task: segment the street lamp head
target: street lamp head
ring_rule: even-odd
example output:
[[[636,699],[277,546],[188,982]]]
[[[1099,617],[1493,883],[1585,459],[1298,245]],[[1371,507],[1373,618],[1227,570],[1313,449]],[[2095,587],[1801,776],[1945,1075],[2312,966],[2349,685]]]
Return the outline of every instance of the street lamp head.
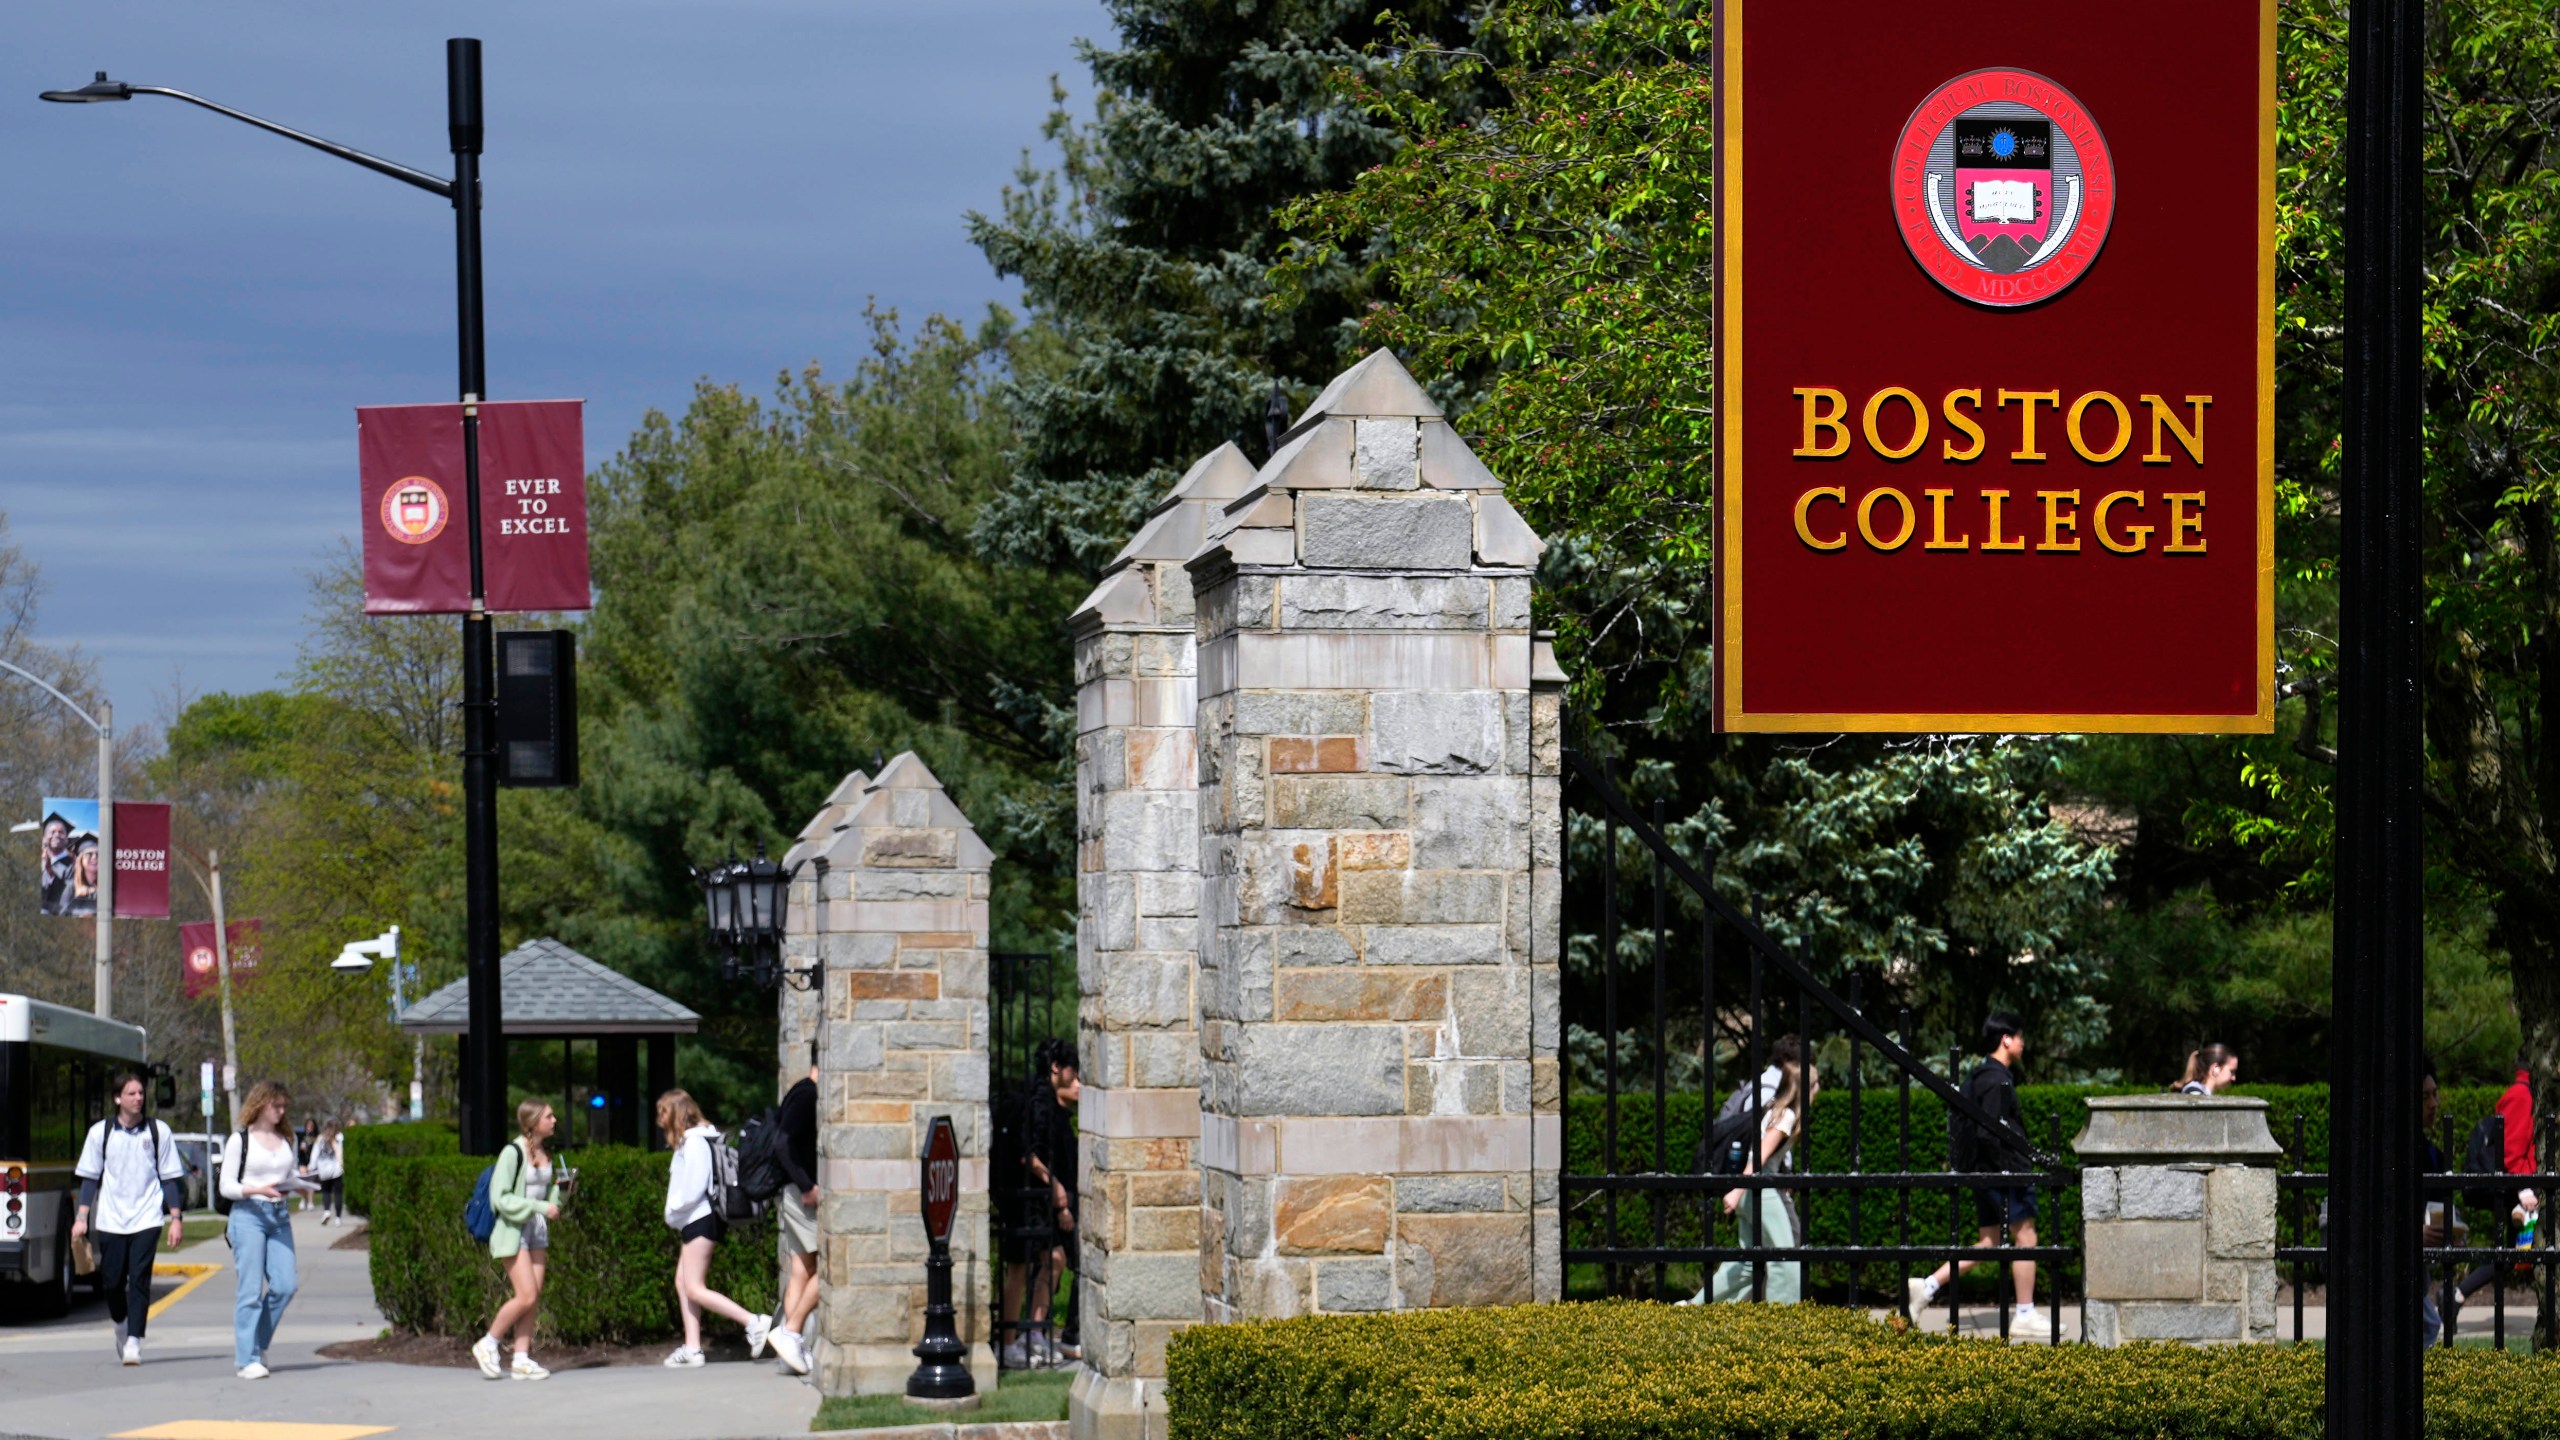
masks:
[[[59,103],[92,103],[125,101],[131,98],[132,88],[128,83],[111,81],[104,70],[96,72],[94,83],[68,90],[48,90],[39,93],[42,100]]]

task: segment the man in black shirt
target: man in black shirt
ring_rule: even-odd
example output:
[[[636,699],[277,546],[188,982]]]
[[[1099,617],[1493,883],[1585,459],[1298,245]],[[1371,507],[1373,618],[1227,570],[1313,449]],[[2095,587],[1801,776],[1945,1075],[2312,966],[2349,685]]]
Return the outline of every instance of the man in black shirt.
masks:
[[[789,1267],[780,1323],[772,1330],[771,1341],[784,1366],[799,1374],[808,1374],[811,1365],[802,1333],[820,1298],[817,1161],[817,1043],[811,1041],[809,1072],[785,1093],[778,1110],[779,1157],[785,1183],[777,1207],[782,1251]]]
[[[1983,1022],[1984,1060],[1966,1080],[1962,1092],[1989,1113],[1998,1128],[1987,1132],[1963,1115],[1950,1115],[1951,1140],[1957,1169],[1985,1173],[2017,1172],[2035,1169],[2017,1096],[2014,1069],[2025,1048],[2021,1024],[2014,1015],[1996,1011]],[[2035,1194],[2030,1187],[1985,1186],[1974,1192],[1979,1250],[2010,1243],[2026,1248],[2037,1245]],[[2049,1338],[2052,1322],[2034,1303],[2035,1262],[2011,1262],[2016,1301],[2010,1334],[2027,1338]],[[1907,1281],[1910,1309],[1915,1316],[1955,1274],[1952,1261],[1925,1277]],[[2003,1241],[2004,1228],[2012,1239]]]

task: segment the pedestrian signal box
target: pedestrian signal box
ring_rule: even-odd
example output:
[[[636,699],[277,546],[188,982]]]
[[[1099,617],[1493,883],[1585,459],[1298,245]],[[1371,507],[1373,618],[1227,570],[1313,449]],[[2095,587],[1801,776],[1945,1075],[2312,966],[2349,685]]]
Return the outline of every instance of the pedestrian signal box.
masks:
[[[574,633],[568,630],[501,632],[497,635],[497,718],[499,779],[503,786],[522,788],[574,787],[578,782]]]

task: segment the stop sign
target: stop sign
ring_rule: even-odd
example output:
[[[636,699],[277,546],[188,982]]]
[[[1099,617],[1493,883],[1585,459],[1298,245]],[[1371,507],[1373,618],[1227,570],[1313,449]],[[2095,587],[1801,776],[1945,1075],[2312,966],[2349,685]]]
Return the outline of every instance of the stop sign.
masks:
[[[954,1128],[949,1116],[937,1116],[931,1121],[922,1164],[922,1204],[924,1223],[930,1240],[936,1244],[947,1243],[957,1209],[960,1153]]]

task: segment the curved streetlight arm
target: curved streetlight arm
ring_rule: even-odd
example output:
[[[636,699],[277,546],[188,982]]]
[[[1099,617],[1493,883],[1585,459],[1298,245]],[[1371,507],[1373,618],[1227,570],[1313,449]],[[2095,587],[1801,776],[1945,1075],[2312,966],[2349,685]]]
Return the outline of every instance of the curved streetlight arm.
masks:
[[[134,85],[125,87],[130,94],[152,94],[177,99],[226,116],[346,160],[450,200],[454,199],[456,188],[451,180],[393,162],[172,88]]]
[[[101,738],[106,738],[108,727],[53,685],[37,675],[15,664],[0,659],[0,668],[36,684],[76,714]]]

